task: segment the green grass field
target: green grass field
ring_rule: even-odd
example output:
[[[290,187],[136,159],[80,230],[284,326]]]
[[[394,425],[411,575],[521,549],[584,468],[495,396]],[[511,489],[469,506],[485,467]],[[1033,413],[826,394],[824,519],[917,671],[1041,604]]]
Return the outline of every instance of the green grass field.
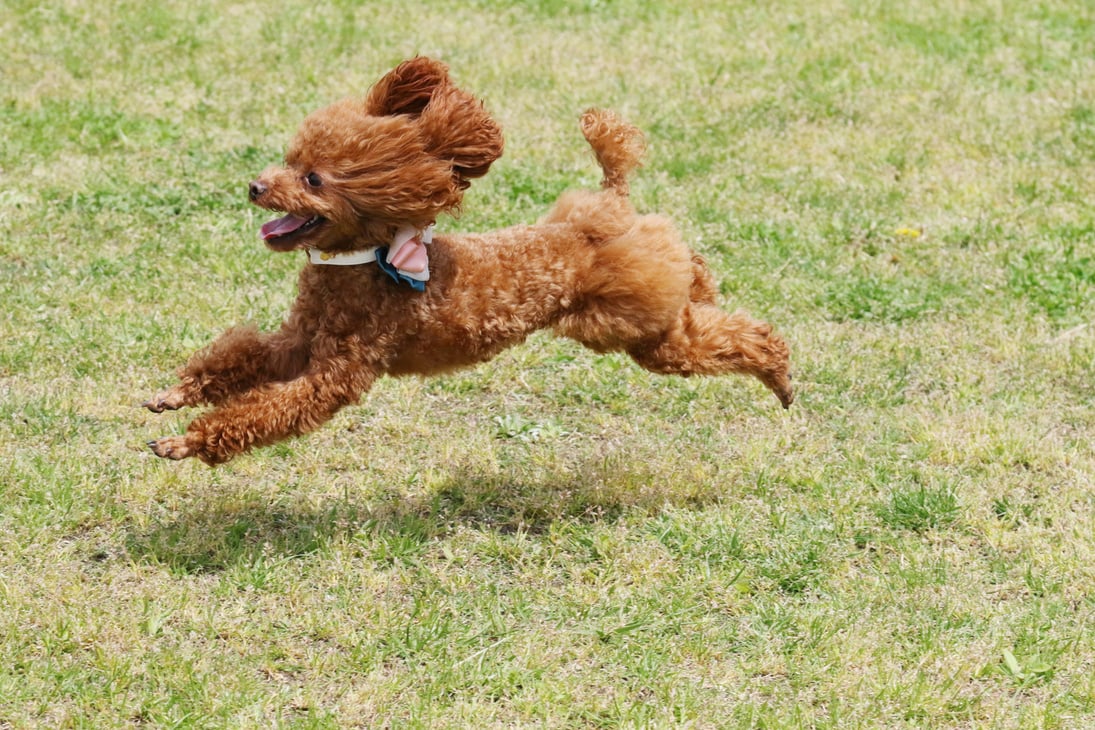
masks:
[[[777,728],[1095,728],[1095,7],[1085,0],[951,2],[538,0],[399,3],[84,2],[0,0],[0,728],[682,727]],[[276,327],[292,301],[300,256],[268,253],[256,234],[267,215],[246,203],[246,183],[279,155],[306,112],[366,88],[397,61],[421,52],[448,62],[457,81],[480,95],[507,130],[507,153],[469,193],[462,216],[441,229],[479,230],[535,220],[565,188],[596,185],[599,172],[578,130],[577,115],[591,104],[616,109],[647,132],[651,153],[632,190],[640,209],[670,214],[718,275],[727,309],[741,307],[775,324],[792,345],[800,398],[788,413],[753,379],[660,379],[617,357],[540,335],[481,368],[434,380],[386,380],[320,431],[214,468],[156,460],[144,442],[185,428],[189,413],[152,415],[139,407],[190,353],[236,322]]]

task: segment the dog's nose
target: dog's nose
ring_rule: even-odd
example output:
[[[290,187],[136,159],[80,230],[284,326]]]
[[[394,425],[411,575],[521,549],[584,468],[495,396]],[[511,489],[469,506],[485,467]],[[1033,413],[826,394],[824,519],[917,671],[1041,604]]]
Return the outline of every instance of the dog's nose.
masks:
[[[256,200],[267,192],[268,188],[266,185],[257,180],[250,182],[249,189],[249,196],[252,201]]]

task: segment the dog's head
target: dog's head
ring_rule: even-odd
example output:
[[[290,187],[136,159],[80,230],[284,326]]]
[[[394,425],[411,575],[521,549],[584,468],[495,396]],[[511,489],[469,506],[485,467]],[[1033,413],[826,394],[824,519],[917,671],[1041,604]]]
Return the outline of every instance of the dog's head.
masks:
[[[347,99],[310,114],[303,122],[287,151],[284,167],[270,167],[250,184],[250,198],[257,206],[287,214],[262,226],[262,237],[273,250],[312,248],[331,251],[361,247],[362,240],[379,242],[400,226],[426,227],[441,213],[457,209],[471,180],[483,176],[503,151],[502,132],[477,99],[451,84],[446,65],[422,56],[401,63],[377,82],[364,100]]]

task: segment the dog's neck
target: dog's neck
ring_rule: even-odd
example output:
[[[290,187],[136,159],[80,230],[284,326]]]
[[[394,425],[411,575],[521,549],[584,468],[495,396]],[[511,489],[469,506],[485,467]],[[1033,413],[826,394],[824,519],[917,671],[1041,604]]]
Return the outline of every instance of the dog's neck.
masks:
[[[327,252],[316,249],[308,249],[309,261],[315,265],[352,266],[376,262],[381,269],[398,283],[405,283],[418,291],[424,291],[425,282],[430,278],[426,245],[432,242],[433,228],[432,223],[421,229],[409,225],[398,228],[389,244],[356,250]]]

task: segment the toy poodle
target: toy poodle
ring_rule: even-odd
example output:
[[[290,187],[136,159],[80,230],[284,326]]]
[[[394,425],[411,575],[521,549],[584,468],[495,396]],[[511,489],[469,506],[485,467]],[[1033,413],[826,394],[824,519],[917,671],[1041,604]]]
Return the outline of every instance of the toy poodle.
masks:
[[[362,99],[347,99],[308,115],[290,144],[284,166],[268,168],[248,186],[252,203],[284,215],[261,226],[262,240],[273,251],[303,250],[306,256],[295,303],[278,332],[263,333],[252,327],[231,328],[178,369],[180,381],[143,404],[154,413],[207,403],[214,407],[191,422],[185,433],[148,442],[157,456],[218,464],[248,450],[316,429],[344,406],[357,402],[380,376],[431,375],[484,362],[544,327],[600,352],[623,351],[651,372],[686,376],[743,373],[755,376],[787,407],[793,400],[788,347],[769,325],[740,312],[728,315],[716,306],[716,286],[702,258],[691,252],[667,217],[637,214],[629,199],[628,176],[639,164],[645,146],[640,132],[607,110],[589,110],[580,125],[604,173],[601,190],[566,192],[540,222],[485,233],[432,235],[439,214],[456,211],[471,180],[483,176],[504,151],[501,129],[475,97],[452,84],[446,64],[416,56],[384,75]]]

